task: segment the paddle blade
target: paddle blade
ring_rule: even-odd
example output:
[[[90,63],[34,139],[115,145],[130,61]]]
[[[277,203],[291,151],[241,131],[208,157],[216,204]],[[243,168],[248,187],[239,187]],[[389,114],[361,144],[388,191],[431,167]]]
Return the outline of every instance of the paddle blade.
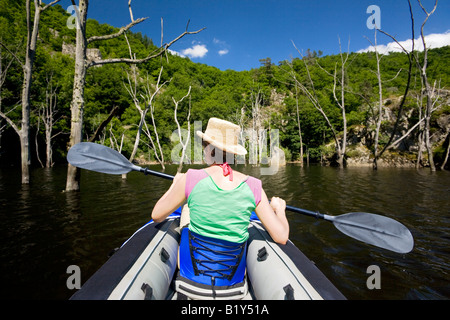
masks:
[[[82,142],[73,146],[68,152],[67,159],[70,164],[76,167],[93,171],[110,174],[122,174],[130,172],[132,170],[139,170],[140,168],[132,164],[120,153],[108,147],[99,144],[87,142]]]
[[[331,221],[332,221],[336,228],[345,234],[358,240],[389,250],[400,253],[408,253],[413,249],[414,241],[411,232],[404,225],[393,219],[380,215],[368,213],[354,212],[332,217]]]

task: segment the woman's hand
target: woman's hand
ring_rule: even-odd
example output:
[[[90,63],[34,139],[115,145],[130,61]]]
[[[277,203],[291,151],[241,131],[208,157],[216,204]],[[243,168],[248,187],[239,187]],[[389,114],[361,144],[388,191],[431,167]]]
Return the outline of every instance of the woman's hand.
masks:
[[[255,211],[260,220],[274,241],[281,244],[286,244],[289,238],[289,224],[287,220],[285,211],[286,207],[286,202],[282,198],[276,197],[272,197],[270,203],[265,192],[262,190],[261,198],[260,202],[256,208]]]

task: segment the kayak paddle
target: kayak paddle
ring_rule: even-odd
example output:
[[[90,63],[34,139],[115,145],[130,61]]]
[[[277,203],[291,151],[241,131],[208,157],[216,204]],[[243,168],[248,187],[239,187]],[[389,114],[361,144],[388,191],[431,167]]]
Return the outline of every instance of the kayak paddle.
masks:
[[[331,216],[291,206],[286,206],[287,210],[297,213],[325,220],[333,223],[338,230],[351,237],[363,242],[399,253],[408,253],[413,249],[414,241],[411,233],[408,228],[394,219],[379,215],[370,213],[359,212],[349,213],[337,216]],[[132,171],[136,171],[164,178],[170,180],[175,178],[171,175],[159,172],[140,167],[131,163],[120,153],[108,147],[99,144],[87,142],[82,142],[73,146],[69,151],[67,157],[69,163],[76,167],[93,171],[110,174],[124,174]]]

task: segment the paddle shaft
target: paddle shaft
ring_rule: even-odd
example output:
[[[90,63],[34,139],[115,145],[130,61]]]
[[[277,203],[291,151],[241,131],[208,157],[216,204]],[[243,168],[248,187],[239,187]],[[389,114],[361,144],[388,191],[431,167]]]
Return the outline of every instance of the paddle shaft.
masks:
[[[151,170],[150,170],[147,168],[143,168],[136,166],[135,165],[136,169],[132,169],[143,173],[146,175],[152,175],[166,179],[171,180],[175,179],[174,178],[174,176],[167,174]]]
[[[312,217],[314,217],[320,219],[325,219],[325,215],[319,212],[316,212],[300,208],[295,207],[288,205],[286,205],[286,210],[288,210],[292,212],[298,213]]]

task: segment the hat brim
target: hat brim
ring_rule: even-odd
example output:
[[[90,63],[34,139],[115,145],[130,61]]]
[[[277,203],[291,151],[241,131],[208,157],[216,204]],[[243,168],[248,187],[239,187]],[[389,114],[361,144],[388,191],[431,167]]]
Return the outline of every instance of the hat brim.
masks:
[[[221,142],[211,138],[211,137],[200,131],[198,131],[195,133],[205,141],[226,152],[231,153],[238,155],[246,155],[247,151],[243,146],[239,145],[228,145],[224,144]]]

